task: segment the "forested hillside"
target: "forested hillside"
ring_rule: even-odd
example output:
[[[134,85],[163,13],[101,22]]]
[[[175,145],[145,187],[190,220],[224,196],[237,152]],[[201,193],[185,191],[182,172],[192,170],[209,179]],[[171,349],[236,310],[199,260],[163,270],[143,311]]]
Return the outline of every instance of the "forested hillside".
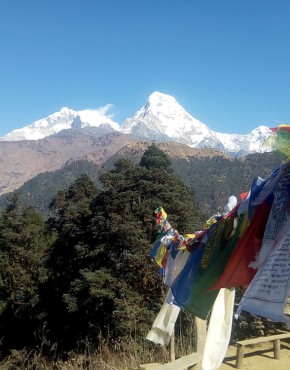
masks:
[[[172,158],[172,166],[175,174],[188,186],[196,193],[199,206],[208,216],[218,211],[222,211],[224,206],[227,202],[229,196],[234,195],[238,198],[241,193],[249,190],[254,179],[258,177],[266,178],[281,164],[281,160],[276,153],[253,154],[242,158],[228,158],[223,156],[190,158],[189,161],[183,160],[176,158]]]
[[[145,152],[138,165],[125,158],[116,162],[113,169],[102,174],[100,178],[102,188],[97,187],[88,175],[83,174],[67,188],[57,193],[50,204],[50,216],[47,221],[35,208],[22,204],[17,194],[13,195],[5,209],[0,213],[0,313],[1,353],[4,357],[10,348],[35,348],[42,342],[42,351],[49,351],[54,342],[59,354],[74,349],[82,350],[87,342],[96,347],[108,336],[113,343],[120,338],[129,338],[141,336],[148,330],[164,297],[162,285],[155,265],[150,261],[149,252],[153,241],[157,236],[154,210],[162,204],[170,213],[172,225],[183,233],[199,228],[203,217],[198,211],[195,195],[171,172],[169,158],[153,144]]]
[[[67,189],[77,178],[83,174],[85,174],[90,177],[95,184],[100,185],[98,167],[92,162],[85,160],[80,160],[76,161],[72,161],[63,167],[62,169],[50,172],[45,172],[38,175],[28,181],[16,191],[21,202],[27,205],[31,205],[38,209],[45,217],[48,217],[50,213],[49,209],[49,205],[55,195],[59,191]],[[0,197],[0,208],[4,209],[8,203],[12,193],[5,194]]]
[[[276,153],[253,154],[242,158],[230,158],[220,153],[200,150],[200,154],[193,155],[190,151],[184,155],[177,151],[173,144],[157,144],[159,148],[165,149],[171,164],[171,168],[176,176],[196,194],[198,205],[208,217],[217,211],[221,211],[226,203],[229,196],[234,194],[238,197],[241,192],[249,190],[253,180],[258,176],[267,178],[272,172],[281,162]],[[72,161],[66,164],[62,169],[52,172],[48,172],[40,174],[30,180],[17,190],[19,194],[20,199],[27,204],[35,206],[46,218],[49,214],[49,204],[57,191],[65,189],[73,183],[82,173],[86,173],[94,182],[99,187],[103,187],[98,178],[101,174],[113,168],[116,160],[123,158],[129,159],[134,163],[138,163],[146,148],[150,144],[144,142],[143,145],[132,146],[125,148],[109,158],[101,167],[96,165],[92,162],[86,160]],[[4,208],[7,203],[7,199],[10,195],[5,195],[0,198],[0,208]]]

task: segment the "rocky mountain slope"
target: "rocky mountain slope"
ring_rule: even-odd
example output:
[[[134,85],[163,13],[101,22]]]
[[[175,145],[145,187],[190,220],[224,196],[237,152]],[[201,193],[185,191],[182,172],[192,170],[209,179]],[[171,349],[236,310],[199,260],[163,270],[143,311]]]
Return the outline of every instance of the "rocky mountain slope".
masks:
[[[115,132],[100,136],[99,130],[96,134],[93,128],[81,129],[77,129],[65,130],[56,135],[48,137],[44,139],[33,141],[6,141],[0,142],[0,195],[17,189],[27,181],[40,173],[57,170],[64,166],[68,162],[80,158],[84,158],[93,159],[95,163],[99,166],[126,144],[136,142],[130,136]]]
[[[275,153],[258,153],[239,158],[233,158],[213,149],[201,149],[191,148],[183,144],[165,142],[157,144],[170,158],[174,173],[190,188],[195,192],[200,206],[205,215],[209,216],[217,211],[222,211],[230,195],[234,195],[238,197],[241,192],[249,190],[252,182],[257,176],[266,177],[280,164],[280,160]],[[45,216],[49,215],[48,206],[54,195],[60,190],[66,189],[83,173],[87,174],[100,186],[98,178],[100,174],[113,168],[116,160],[125,157],[137,164],[150,142],[129,142],[110,156],[104,156],[101,162],[97,152],[93,151],[75,160],[67,161],[59,170],[41,173],[25,183],[18,190],[24,202],[36,206]],[[5,193],[0,199],[0,207],[4,207],[6,203]],[[107,153],[110,152],[110,144],[104,148]],[[113,145],[117,144],[112,140]]]

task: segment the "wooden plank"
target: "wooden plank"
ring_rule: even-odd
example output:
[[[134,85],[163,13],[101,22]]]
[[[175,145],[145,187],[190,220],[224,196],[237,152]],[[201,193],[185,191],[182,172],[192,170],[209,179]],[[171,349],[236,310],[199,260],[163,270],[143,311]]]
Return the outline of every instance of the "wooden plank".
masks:
[[[153,370],[182,370],[186,369],[190,366],[192,366],[198,363],[202,359],[202,355],[199,353],[192,353],[192,354],[182,357],[172,362],[161,365],[153,368],[155,369]]]
[[[244,346],[257,344],[265,342],[272,341],[279,339],[281,340],[282,339],[290,338],[290,333],[282,333],[284,334],[279,334],[268,336],[261,337],[244,340],[236,342],[237,345]]]
[[[156,368],[161,366],[161,364],[159,363],[149,363],[147,364],[142,364],[139,366],[139,370],[155,370]]]

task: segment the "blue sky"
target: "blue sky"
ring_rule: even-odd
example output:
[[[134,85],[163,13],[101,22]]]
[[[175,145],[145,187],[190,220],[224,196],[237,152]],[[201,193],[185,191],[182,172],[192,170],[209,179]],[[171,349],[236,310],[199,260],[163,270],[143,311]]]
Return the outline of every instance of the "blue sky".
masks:
[[[63,105],[75,110],[100,107],[112,102],[114,106],[110,113],[114,113],[114,120],[120,123],[127,117],[132,117],[154,90],[175,96],[178,102],[192,115],[216,131],[231,133],[248,133],[259,125],[275,126],[280,123],[290,123],[290,0],[19,0],[0,0],[0,136],[60,110]]]

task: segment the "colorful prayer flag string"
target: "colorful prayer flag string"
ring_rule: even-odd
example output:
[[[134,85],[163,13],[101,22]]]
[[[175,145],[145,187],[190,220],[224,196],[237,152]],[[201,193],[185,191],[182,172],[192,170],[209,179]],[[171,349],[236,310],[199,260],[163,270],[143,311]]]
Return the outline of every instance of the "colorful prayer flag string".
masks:
[[[271,134],[269,139],[269,143],[272,147],[272,149],[276,151],[283,159],[286,159],[290,157],[290,125],[282,124],[277,127],[271,129],[273,133]]]

